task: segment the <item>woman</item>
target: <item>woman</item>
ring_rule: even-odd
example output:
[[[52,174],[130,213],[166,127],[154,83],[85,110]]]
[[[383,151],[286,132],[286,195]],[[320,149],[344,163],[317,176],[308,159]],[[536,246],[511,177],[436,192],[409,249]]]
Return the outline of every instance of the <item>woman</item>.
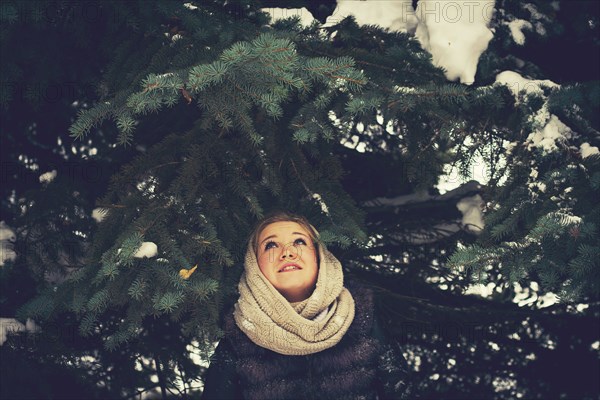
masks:
[[[355,284],[344,286],[342,265],[322,244],[318,244],[318,233],[305,218],[285,212],[278,212],[260,221],[250,238],[245,258],[245,269],[239,284],[240,297],[232,314],[227,316],[225,322],[225,336],[218,345],[205,379],[204,400],[241,398],[254,399],[350,399],[407,398],[409,394],[404,358],[392,346],[386,343],[375,320],[372,295],[368,290]]]

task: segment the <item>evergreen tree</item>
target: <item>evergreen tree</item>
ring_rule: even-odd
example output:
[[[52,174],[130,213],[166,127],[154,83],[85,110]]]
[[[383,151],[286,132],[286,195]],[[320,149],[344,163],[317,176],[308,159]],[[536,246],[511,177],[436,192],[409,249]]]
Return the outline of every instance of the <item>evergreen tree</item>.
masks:
[[[42,327],[34,342],[14,336],[2,347],[3,359],[23,360],[14,375],[32,366],[59,365],[64,376],[99,387],[95,396],[132,397],[146,391],[185,395],[199,390],[204,367],[193,358],[199,353],[205,360],[220,334],[220,319],[234,301],[247,237],[254,223],[269,210],[282,207],[307,216],[321,231],[321,239],[338,254],[349,274],[374,288],[386,327],[402,345],[423,397],[500,398],[597,397],[598,285],[599,164],[598,147],[598,76],[583,83],[559,70],[556,83],[544,80],[551,69],[541,56],[522,59],[509,54],[529,54],[512,41],[509,21],[529,20],[533,46],[568,33],[581,40],[590,32],[571,33],[572,21],[584,17],[597,30],[598,10],[588,7],[581,13],[540,2],[499,1],[493,25],[497,33],[482,57],[473,85],[450,82],[413,35],[360,25],[350,17],[331,27],[303,26],[294,18],[271,24],[257,1],[163,1],[82,3],[6,2],[0,11],[2,47],[2,220],[16,232],[16,258],[2,267],[2,286],[22,288],[18,294],[3,290],[2,313],[36,321]],[[442,196],[436,187],[448,164],[468,173],[478,156],[490,166],[488,183],[469,182]],[[541,310],[541,300],[523,308],[512,303],[517,286],[535,299],[549,293],[559,294],[561,302]],[[485,228],[470,224],[459,207],[480,200],[484,203]],[[465,290],[482,281],[495,288],[489,299],[465,294]],[[521,86],[502,83],[499,74],[509,69],[529,78]],[[67,81],[73,89],[50,101],[50,87],[64,88]],[[586,372],[570,383],[563,378],[564,368]],[[3,386],[3,396],[26,395],[19,388]],[[91,371],[79,375],[69,364]],[[24,348],[36,356],[17,356]],[[47,373],[48,385],[59,378]],[[57,54],[70,62],[57,64]]]

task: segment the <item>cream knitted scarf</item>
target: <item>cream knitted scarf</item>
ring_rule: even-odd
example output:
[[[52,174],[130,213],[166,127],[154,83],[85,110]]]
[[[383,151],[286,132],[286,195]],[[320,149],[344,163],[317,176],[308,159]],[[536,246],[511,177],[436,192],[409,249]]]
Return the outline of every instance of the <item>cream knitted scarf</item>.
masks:
[[[245,258],[245,270],[238,285],[240,297],[234,308],[234,318],[238,327],[257,345],[285,355],[305,355],[319,352],[337,344],[346,332],[353,320],[355,311],[354,301],[349,291],[343,287],[343,273],[341,264],[323,245],[319,245],[320,262],[317,281],[315,290],[309,298],[299,303],[290,303],[282,296],[260,271],[252,243],[249,243]]]

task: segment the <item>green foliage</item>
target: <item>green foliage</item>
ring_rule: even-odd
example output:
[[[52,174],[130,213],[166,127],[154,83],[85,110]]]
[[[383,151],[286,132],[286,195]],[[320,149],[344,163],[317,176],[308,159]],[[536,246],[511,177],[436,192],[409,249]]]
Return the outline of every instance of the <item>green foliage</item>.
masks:
[[[479,275],[490,265],[499,266],[503,274],[508,277],[511,283],[539,277],[543,291],[554,292],[565,302],[592,301],[600,296],[599,286],[594,278],[598,273],[597,261],[592,257],[598,241],[597,228],[600,205],[593,198],[597,196],[595,177],[599,170],[599,155],[591,155],[583,158],[578,154],[573,155],[571,148],[564,147],[559,154],[545,153],[533,148],[534,158],[529,164],[534,172],[528,173],[519,157],[528,153],[511,154],[508,159],[511,171],[511,178],[506,185],[497,188],[496,201],[490,204],[486,219],[486,232],[479,237],[478,244],[472,245],[453,254],[449,261],[449,266],[472,268]]]

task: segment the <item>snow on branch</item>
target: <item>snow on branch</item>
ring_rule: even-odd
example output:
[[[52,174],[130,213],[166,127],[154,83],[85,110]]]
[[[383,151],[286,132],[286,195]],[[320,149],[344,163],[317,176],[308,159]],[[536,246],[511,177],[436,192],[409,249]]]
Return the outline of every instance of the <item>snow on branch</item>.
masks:
[[[494,36],[489,27],[495,10],[495,0],[487,0],[464,2],[454,2],[435,0],[420,0],[417,6],[416,12],[419,23],[416,30],[416,36],[424,49],[431,53],[434,64],[445,69],[445,74],[448,80],[460,80],[461,83],[471,85],[474,81],[480,55],[487,49],[489,43]]]
[[[391,213],[396,214],[405,214],[407,208],[419,207],[425,209],[434,206],[436,202],[440,207],[444,207],[444,203],[449,205],[448,210],[453,208],[452,203],[462,215],[459,219],[449,220],[440,217],[440,222],[432,224],[428,229],[411,230],[409,227],[407,232],[395,232],[390,235],[394,240],[415,244],[432,243],[454,234],[462,230],[472,234],[480,234],[484,227],[483,214],[483,200],[480,195],[483,190],[483,185],[476,181],[469,181],[461,186],[442,195],[433,195],[423,192],[389,198],[381,197],[364,202],[363,206],[370,208],[392,208]]]
[[[483,187],[479,182],[472,180],[453,190],[447,192],[442,195],[433,195],[423,192],[417,192],[407,195],[403,195],[391,198],[381,197],[375,198],[364,202],[362,206],[369,207],[401,207],[408,204],[413,204],[434,201],[445,201],[456,200],[474,192],[481,192]]]

